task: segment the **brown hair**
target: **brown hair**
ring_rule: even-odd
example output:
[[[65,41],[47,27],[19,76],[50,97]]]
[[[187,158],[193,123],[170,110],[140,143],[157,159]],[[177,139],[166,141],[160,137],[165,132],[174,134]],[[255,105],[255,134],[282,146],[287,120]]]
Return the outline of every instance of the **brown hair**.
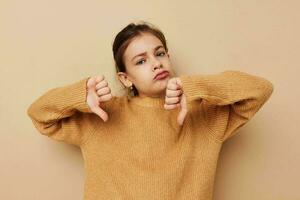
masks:
[[[156,27],[152,24],[148,22],[142,21],[141,21],[137,23],[131,23],[129,24],[118,33],[115,38],[113,44],[113,54],[115,63],[116,71],[119,72],[126,72],[126,67],[123,60],[123,56],[126,49],[130,43],[136,36],[140,36],[143,33],[150,33],[157,37],[162,43],[166,51],[167,52],[168,52],[167,43],[164,35],[163,32]],[[138,91],[134,85],[133,84],[132,89],[128,89],[127,93],[131,96],[136,96],[138,95]]]

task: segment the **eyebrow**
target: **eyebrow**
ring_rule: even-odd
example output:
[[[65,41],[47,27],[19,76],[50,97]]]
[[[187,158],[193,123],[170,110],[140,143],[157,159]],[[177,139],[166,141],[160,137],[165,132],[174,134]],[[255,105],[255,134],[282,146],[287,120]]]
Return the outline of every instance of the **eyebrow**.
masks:
[[[141,53],[137,55],[132,58],[132,61],[137,57],[139,56],[146,55],[146,52],[142,52],[144,53]],[[159,45],[157,46],[153,49],[155,51],[164,46],[160,45]]]

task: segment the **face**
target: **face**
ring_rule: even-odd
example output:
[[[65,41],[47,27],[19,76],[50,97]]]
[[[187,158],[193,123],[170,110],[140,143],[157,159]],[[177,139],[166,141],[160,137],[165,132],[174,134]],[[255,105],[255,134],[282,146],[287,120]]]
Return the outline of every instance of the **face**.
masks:
[[[165,95],[168,80],[174,76],[172,69],[169,55],[164,48],[163,45],[159,39],[153,35],[149,33],[142,33],[142,35],[135,37],[128,46],[125,51],[123,57],[124,63],[126,67],[126,72],[119,72],[118,75],[121,82],[127,87],[129,87],[133,84],[137,89],[140,97],[148,96],[149,97],[160,97]],[[158,79],[153,78],[159,73],[163,71],[169,72],[169,75]]]

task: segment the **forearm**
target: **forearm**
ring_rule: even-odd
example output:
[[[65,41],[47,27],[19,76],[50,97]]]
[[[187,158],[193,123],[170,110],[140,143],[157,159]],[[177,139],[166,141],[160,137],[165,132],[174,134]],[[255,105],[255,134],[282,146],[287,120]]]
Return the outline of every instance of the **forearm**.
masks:
[[[183,90],[187,98],[187,101],[191,101],[199,99],[204,99],[208,101],[213,104],[220,105],[226,105],[248,99],[254,99],[260,103],[264,103],[269,97],[273,91],[273,84],[266,79],[261,77],[252,75],[244,72],[228,70],[217,74],[201,75],[200,74],[194,75],[184,75],[180,76],[183,86]]]
[[[91,112],[86,102],[86,85],[87,77],[75,83],[70,84],[66,86],[60,87],[55,88],[48,91],[32,103],[27,110],[27,114],[31,117],[30,118],[40,123],[51,123],[60,119],[68,117],[72,115],[77,111],[84,112]]]

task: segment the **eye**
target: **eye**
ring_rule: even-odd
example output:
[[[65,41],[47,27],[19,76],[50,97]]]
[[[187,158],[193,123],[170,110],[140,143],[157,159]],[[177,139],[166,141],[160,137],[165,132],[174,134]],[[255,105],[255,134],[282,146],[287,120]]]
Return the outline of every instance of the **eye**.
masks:
[[[165,54],[165,52],[161,52],[157,54],[159,55],[164,54],[162,56],[166,55]]]
[[[135,64],[137,65],[144,64],[141,62],[146,60],[143,59],[139,61]],[[165,52],[161,52],[156,55],[161,56],[159,55],[163,56],[165,55]]]
[[[141,60],[136,63],[137,65],[142,64],[141,62],[146,60],[143,59]]]

